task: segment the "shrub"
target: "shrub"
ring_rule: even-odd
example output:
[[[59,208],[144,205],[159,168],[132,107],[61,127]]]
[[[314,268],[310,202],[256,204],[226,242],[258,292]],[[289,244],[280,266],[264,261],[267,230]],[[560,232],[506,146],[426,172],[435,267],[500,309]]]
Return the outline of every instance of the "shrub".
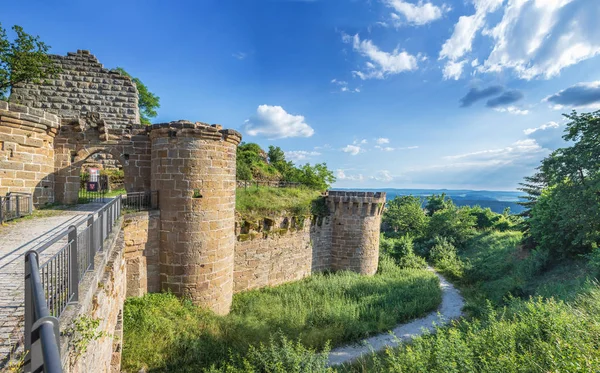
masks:
[[[455,278],[459,278],[462,276],[463,264],[459,258],[455,247],[449,240],[444,237],[437,237],[433,246],[429,252],[429,257],[435,267],[441,271],[450,275]]]
[[[390,255],[395,261],[400,268],[412,268],[419,269],[426,268],[427,265],[425,259],[415,254],[412,237],[407,234],[392,240],[391,248],[387,249]]]
[[[397,196],[392,200],[387,202],[387,206],[383,214],[382,221],[387,230],[396,233],[400,236],[408,234],[415,236],[419,236],[423,234],[427,225],[427,217],[421,206],[421,198],[413,196]]]
[[[476,218],[470,214],[470,208],[463,208],[449,207],[435,212],[430,219],[427,231],[427,238],[433,239],[437,236],[446,238],[456,246],[463,247],[469,239],[475,234]]]
[[[236,355],[231,357],[229,361],[220,368],[214,366],[204,371],[207,373],[235,373],[239,372],[254,373],[262,372],[277,373],[294,373],[333,372],[333,368],[327,368],[327,358],[329,349],[328,345],[319,353],[312,349],[304,347],[298,340],[295,344],[279,332],[276,337],[271,337],[267,345],[261,343],[257,346],[251,346],[245,356]]]

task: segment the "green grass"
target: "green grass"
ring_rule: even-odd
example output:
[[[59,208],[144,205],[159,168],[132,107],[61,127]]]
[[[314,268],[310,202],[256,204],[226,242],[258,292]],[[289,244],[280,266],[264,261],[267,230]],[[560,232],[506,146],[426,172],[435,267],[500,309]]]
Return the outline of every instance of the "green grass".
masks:
[[[423,315],[437,308],[442,298],[437,277],[429,271],[413,269],[400,269],[390,259],[382,258],[379,271],[375,276],[368,277],[349,272],[315,275],[303,280],[275,287],[240,293],[234,296],[232,311],[228,316],[221,317],[168,294],[149,294],[141,298],[131,298],[126,301],[124,316],[123,370],[135,373],[145,366],[148,371],[181,372],[197,372],[211,364],[221,364],[228,360],[230,354],[241,355],[246,353],[250,346],[269,342],[270,338],[278,333],[309,348],[323,349],[329,340],[333,346],[360,339],[375,333],[389,330],[397,324]]]
[[[263,187],[249,187],[236,189],[236,211],[246,220],[253,220],[258,218],[277,215],[286,212],[295,216],[312,214],[316,209],[321,208],[319,201],[321,200],[319,191],[306,188],[285,188]]]

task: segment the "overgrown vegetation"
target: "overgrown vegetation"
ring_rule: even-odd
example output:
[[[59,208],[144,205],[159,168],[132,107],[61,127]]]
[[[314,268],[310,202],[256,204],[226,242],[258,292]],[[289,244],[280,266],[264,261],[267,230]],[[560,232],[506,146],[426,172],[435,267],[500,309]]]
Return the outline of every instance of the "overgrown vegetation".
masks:
[[[267,153],[257,143],[243,143],[238,146],[237,153],[237,180],[280,181],[290,183],[298,183],[308,188],[323,191],[329,188],[335,179],[332,171],[328,169],[326,163],[318,163],[312,166],[307,163],[302,166],[295,166],[293,162],[285,159],[285,153],[278,147],[270,146]]]
[[[326,207],[320,192],[312,189],[304,188],[287,188],[265,187],[236,188],[236,210],[244,220],[255,220],[259,218],[277,215],[286,212],[294,216],[303,216],[314,215],[323,216],[326,212]]]
[[[223,318],[169,294],[149,294],[141,298],[131,298],[126,301],[124,316],[124,331],[123,370],[134,373],[145,367],[149,371],[197,372],[214,364],[213,373],[222,367],[223,371],[290,372],[322,371],[323,360],[307,352],[311,350],[322,351],[329,347],[360,339],[372,334],[388,330],[397,324],[422,315],[435,309],[442,299],[437,277],[429,271],[417,269],[401,269],[390,259],[383,255],[379,271],[375,276],[368,277],[349,272],[315,275],[300,281],[275,287],[235,294],[231,313]]]
[[[29,82],[42,83],[57,76],[61,69],[54,63],[47,53],[50,47],[40,40],[39,36],[33,36],[25,32],[21,26],[15,25],[11,28],[16,35],[14,41],[9,40],[5,29],[0,25],[0,99],[5,100],[10,89],[16,84]]]

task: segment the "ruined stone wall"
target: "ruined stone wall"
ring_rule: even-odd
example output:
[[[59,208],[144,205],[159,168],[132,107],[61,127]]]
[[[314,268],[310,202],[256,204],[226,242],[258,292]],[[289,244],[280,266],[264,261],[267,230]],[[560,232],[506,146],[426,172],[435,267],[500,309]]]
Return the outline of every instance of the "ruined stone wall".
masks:
[[[127,264],[127,297],[134,296],[142,296],[148,292],[160,292],[161,288],[160,283],[159,250],[160,211],[154,210],[126,214],[124,218],[123,228],[124,232],[125,252],[124,256]]]
[[[234,287],[235,292],[276,285],[301,279],[314,273],[329,269],[330,261],[331,226],[328,218],[312,217],[281,217],[273,221],[268,230],[249,230],[245,233],[241,233],[244,222],[238,223],[237,241],[235,245]]]
[[[169,290],[178,295],[190,297],[195,304],[203,305],[220,314],[228,314],[232,300],[235,233],[236,150],[242,136],[235,131],[222,129],[216,125],[180,121],[153,125],[150,134],[152,142],[152,190],[158,190],[161,211],[160,244],[160,265],[162,290]]]
[[[35,207],[48,203],[54,202],[54,138],[59,128],[59,120],[56,115],[40,110],[2,101],[0,101],[0,195],[4,196],[7,192],[24,192],[33,194]]]
[[[385,192],[330,191],[326,201],[332,214],[333,226],[331,249],[331,269],[336,270],[351,270],[361,274],[372,275],[377,271],[379,254],[379,242],[381,219],[381,215],[384,209],[386,196]]]
[[[51,55],[54,63],[63,70],[56,79],[50,79],[42,84],[28,83],[17,84],[12,90],[10,101],[22,104],[32,108],[36,108],[59,115],[64,119],[82,118],[97,115],[99,119],[105,120],[108,129],[117,131],[125,128],[129,125],[139,123],[138,94],[137,88],[130,78],[121,75],[117,72],[106,69],[89,51],[80,50],[75,53],[69,53],[65,56]]]

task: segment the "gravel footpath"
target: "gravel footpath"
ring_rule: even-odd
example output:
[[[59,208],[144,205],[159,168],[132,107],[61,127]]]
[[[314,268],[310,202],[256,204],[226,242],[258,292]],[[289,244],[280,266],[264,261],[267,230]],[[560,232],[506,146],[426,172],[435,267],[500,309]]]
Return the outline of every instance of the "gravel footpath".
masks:
[[[413,337],[421,335],[426,331],[434,331],[434,325],[438,326],[446,324],[451,320],[456,319],[462,316],[462,309],[464,301],[458,290],[442,276],[436,272],[435,274],[439,279],[442,292],[442,301],[439,309],[431,313],[424,317],[405,324],[399,325],[389,333],[383,333],[354,344],[333,349],[330,353],[328,364],[331,366],[350,362],[364,355],[390,347],[396,346],[401,342],[410,341]]]

